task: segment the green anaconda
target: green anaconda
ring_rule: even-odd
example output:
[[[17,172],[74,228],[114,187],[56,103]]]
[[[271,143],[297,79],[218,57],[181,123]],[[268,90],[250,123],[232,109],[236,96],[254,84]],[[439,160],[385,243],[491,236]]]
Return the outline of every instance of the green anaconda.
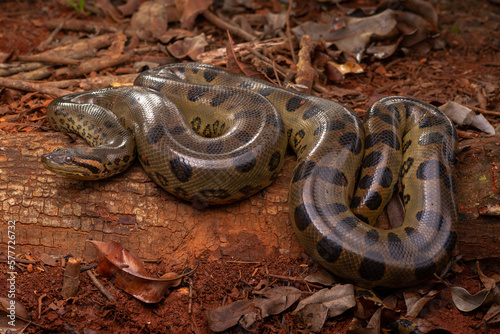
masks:
[[[233,202],[256,193],[275,180],[283,163],[287,144],[296,152],[297,161],[289,191],[289,211],[293,228],[306,249],[320,264],[333,273],[366,287],[382,286],[394,288],[412,285],[429,278],[444,267],[450,257],[457,238],[454,228],[457,217],[453,186],[452,168],[455,156],[456,134],[454,127],[443,113],[431,105],[412,98],[388,97],[377,101],[368,112],[363,126],[348,108],[336,102],[314,96],[297,94],[256,79],[232,74],[214,66],[193,63],[168,65],[144,72],[134,82],[135,86],[97,90],[63,96],[50,103],[48,116],[53,129],[80,134],[92,147],[79,147],[55,151],[42,157],[45,167],[55,172],[80,179],[101,179],[124,171],[137,156],[149,176],[165,190],[185,200],[221,204]],[[371,226],[394,192],[401,190],[405,216],[402,227],[386,230]]]

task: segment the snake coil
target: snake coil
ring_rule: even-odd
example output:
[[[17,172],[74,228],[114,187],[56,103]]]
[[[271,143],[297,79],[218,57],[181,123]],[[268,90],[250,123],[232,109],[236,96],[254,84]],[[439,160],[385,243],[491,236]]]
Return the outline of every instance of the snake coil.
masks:
[[[93,148],[79,147],[56,151],[42,156],[42,162],[49,170],[75,178],[100,179],[125,171],[137,155],[148,175],[160,186],[172,194],[189,201],[199,200],[213,205],[233,202],[256,193],[275,180],[283,163],[287,144],[296,152],[297,161],[289,191],[290,218],[296,234],[308,252],[326,269],[361,286],[370,287],[380,286],[396,288],[412,285],[427,279],[444,267],[449,260],[457,239],[454,225],[457,219],[452,171],[457,133],[448,118],[434,106],[412,98],[388,97],[378,101],[369,110],[363,126],[348,108],[336,102],[313,96],[296,94],[256,79],[232,74],[210,65],[192,63],[168,65],[144,72],[135,80],[133,87],[112,88],[72,94],[54,100],[48,107],[49,121],[54,129],[80,134]],[[385,230],[371,226],[394,193],[401,191],[406,216],[401,227]]]

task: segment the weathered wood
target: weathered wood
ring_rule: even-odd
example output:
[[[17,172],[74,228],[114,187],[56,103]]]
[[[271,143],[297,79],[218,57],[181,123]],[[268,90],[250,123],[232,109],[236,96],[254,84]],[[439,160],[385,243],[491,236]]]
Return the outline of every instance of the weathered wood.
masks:
[[[16,220],[16,254],[31,251],[36,254],[45,253],[56,255],[70,255],[91,259],[96,255],[92,245],[85,240],[116,241],[145,259],[161,259],[172,264],[183,264],[204,253],[218,258],[222,255],[232,256],[236,259],[257,261],[266,258],[274,258],[282,254],[298,257],[302,249],[289,225],[288,219],[287,192],[289,177],[280,177],[276,183],[265,191],[239,203],[199,210],[189,203],[180,200],[162,190],[151,181],[138,163],[122,174],[110,179],[96,182],[73,180],[59,176],[44,169],[40,161],[40,156],[58,147],[67,147],[71,145],[67,137],[60,133],[36,133],[30,134],[0,135],[0,216],[3,222]],[[7,243],[7,228],[0,229],[1,244]],[[289,156],[285,174],[290,175],[294,164]]]
[[[59,133],[35,133],[31,134],[0,135],[0,216],[4,222],[16,220],[16,254],[28,252],[62,255],[71,254],[76,257],[94,258],[96,252],[86,240],[117,241],[146,259],[161,259],[172,265],[183,265],[201,255],[216,259],[223,255],[240,260],[255,261],[274,258],[278,256],[299,257],[303,250],[293,233],[289,222],[287,202],[288,186],[295,159],[288,156],[282,174],[275,183],[262,192],[238,203],[200,210],[160,189],[150,181],[138,163],[118,177],[98,182],[71,180],[54,174],[44,169],[40,162],[40,156],[58,147],[71,146],[67,137]],[[500,153],[499,138],[488,138],[466,142],[471,147],[460,152],[457,173],[457,200],[460,214],[459,231],[459,248],[465,259],[500,257],[500,220],[498,216],[480,215],[482,207],[499,205],[500,172],[498,168]],[[0,243],[5,244],[7,240],[7,228],[0,229]]]

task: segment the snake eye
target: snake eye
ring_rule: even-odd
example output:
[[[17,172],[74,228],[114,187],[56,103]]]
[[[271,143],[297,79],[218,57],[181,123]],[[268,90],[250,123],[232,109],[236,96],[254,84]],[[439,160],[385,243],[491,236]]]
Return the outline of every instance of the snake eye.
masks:
[[[70,156],[66,156],[64,160],[66,162],[64,163],[69,163],[73,162],[73,158]]]
[[[63,150],[61,148],[57,148],[53,150],[53,153],[56,152]]]

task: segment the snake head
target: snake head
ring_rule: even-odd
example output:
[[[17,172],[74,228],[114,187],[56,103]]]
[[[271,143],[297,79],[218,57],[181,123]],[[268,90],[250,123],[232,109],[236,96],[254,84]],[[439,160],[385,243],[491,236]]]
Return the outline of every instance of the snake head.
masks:
[[[41,160],[44,167],[51,171],[71,178],[87,180],[94,180],[103,178],[102,173],[103,169],[103,165],[99,158],[93,157],[88,155],[89,148],[84,147],[75,147],[77,148],[65,149],[56,149],[51,153],[42,155]]]

